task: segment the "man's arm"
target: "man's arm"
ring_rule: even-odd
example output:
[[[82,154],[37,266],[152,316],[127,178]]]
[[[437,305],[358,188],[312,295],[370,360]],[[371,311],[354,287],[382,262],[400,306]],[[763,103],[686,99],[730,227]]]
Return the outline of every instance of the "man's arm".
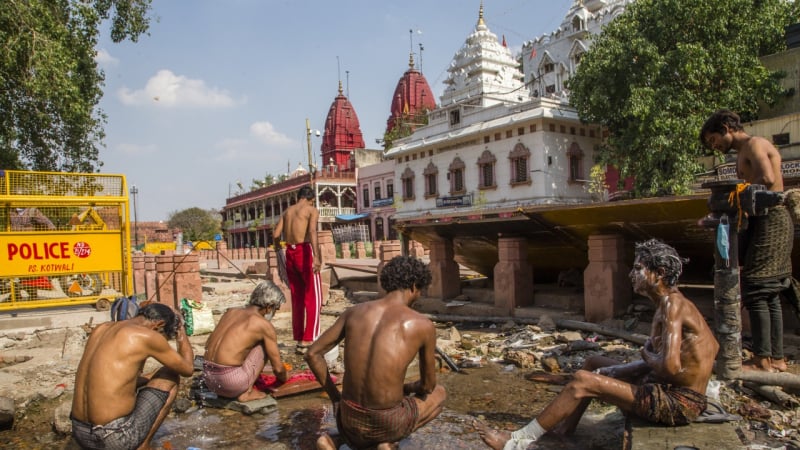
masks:
[[[345,337],[345,325],[348,315],[347,309],[336,321],[336,322],[314,341],[307,351],[305,359],[310,369],[318,380],[322,383],[325,390],[332,402],[337,405],[341,399],[341,394],[337,388],[330,375],[324,355],[331,350]]]
[[[420,377],[419,381],[414,382],[404,385],[404,393],[413,393],[422,396],[432,393],[437,384],[435,356],[436,340],[435,329],[432,322],[426,319],[418,320],[416,331],[422,335],[422,345],[419,350],[419,363]]]
[[[286,370],[282,362],[277,342],[277,336],[274,327],[271,323],[268,322],[264,324],[264,329],[263,344],[266,352],[266,356],[272,367],[273,373],[279,382],[286,382],[288,375]]]
[[[275,242],[275,248],[277,249],[279,246],[280,239],[282,232],[283,228],[284,216],[281,216],[273,231],[273,238]]]
[[[56,228],[50,219],[39,210],[36,208],[31,209],[31,217],[33,221],[49,230],[52,230]]]
[[[651,370],[651,367],[643,360],[637,360],[632,362],[602,367],[594,370],[595,373],[606,376],[622,380],[628,380],[635,379],[642,376]]]
[[[313,270],[318,273],[321,269],[322,262],[321,251],[319,245],[317,228],[318,224],[319,212],[316,207],[311,206],[311,211],[309,219],[308,229],[314,256],[314,266]]]
[[[170,346],[166,338],[161,334],[152,330],[148,330],[147,344],[151,352],[150,356],[154,357],[158,361],[165,367],[170,369],[185,377],[191,377],[194,369],[193,365],[194,355],[193,350],[186,334],[182,321],[177,328],[176,342],[177,352]]]

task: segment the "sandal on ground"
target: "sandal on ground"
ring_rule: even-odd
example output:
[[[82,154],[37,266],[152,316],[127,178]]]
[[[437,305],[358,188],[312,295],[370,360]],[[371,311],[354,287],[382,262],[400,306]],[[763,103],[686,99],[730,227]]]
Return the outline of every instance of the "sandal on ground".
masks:
[[[707,407],[695,420],[695,422],[706,423],[721,423],[742,420],[742,417],[736,414],[728,413],[721,404],[713,400],[709,399],[707,402]]]

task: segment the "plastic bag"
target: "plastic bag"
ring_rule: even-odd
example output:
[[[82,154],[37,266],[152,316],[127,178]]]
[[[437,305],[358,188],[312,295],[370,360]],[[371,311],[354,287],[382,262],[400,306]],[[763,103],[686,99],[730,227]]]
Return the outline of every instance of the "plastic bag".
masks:
[[[181,312],[184,318],[184,322],[185,330],[187,335],[195,335],[206,334],[212,332],[215,326],[212,309],[207,304],[196,302],[190,299],[183,298],[181,301]]]
[[[716,240],[717,250],[721,258],[725,261],[726,265],[729,265],[729,226],[727,214],[723,214],[720,220],[720,222],[717,228]]]

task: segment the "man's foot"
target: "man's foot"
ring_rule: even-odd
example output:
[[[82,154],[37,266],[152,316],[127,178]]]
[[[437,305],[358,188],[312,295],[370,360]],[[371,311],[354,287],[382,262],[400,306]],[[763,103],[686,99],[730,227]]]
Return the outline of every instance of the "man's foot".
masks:
[[[484,442],[490,447],[495,450],[502,450],[507,441],[511,439],[511,433],[506,431],[501,431],[493,429],[483,422],[479,420],[475,419],[472,425],[477,431]]]
[[[752,358],[742,363],[742,370],[749,371],[755,371],[774,372],[769,357],[753,356]]]
[[[251,388],[251,389],[237,397],[237,401],[242,402],[247,402],[255,400],[259,400],[267,397],[267,394],[255,388]]]
[[[336,444],[329,434],[325,433],[318,438],[316,445],[317,450],[337,450]]]
[[[784,357],[780,359],[770,359],[770,362],[771,368],[779,372],[785,372],[788,370],[788,366]]]

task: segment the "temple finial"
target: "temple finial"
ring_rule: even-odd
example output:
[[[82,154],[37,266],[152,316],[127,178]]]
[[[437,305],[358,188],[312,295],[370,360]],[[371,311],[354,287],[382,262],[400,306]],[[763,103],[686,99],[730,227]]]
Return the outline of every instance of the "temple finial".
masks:
[[[343,93],[343,89],[342,82],[343,81],[339,80],[338,91],[339,95],[342,95]]]
[[[413,52],[411,52],[409,56],[409,69],[414,69],[414,65]]]
[[[479,13],[478,26],[483,26],[485,25],[484,18],[484,13],[483,0],[481,0],[480,4]]]

